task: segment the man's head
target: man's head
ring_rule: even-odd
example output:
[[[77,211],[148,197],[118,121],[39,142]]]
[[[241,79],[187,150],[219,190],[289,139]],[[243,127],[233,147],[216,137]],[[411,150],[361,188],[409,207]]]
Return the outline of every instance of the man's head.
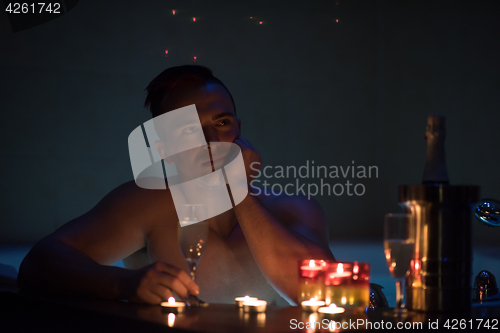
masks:
[[[151,82],[146,88],[147,94],[144,107],[149,108],[153,118],[168,111],[173,110],[172,105],[178,103],[183,96],[199,88],[209,85],[219,85],[226,91],[232,103],[235,114],[235,104],[232,96],[229,91],[222,82],[213,75],[211,70],[205,67],[197,65],[185,65],[183,66],[172,67],[165,70],[155,78]]]
[[[227,150],[215,142],[233,142],[240,133],[240,121],[236,117],[232,96],[222,82],[213,76],[210,70],[201,66],[181,66],[167,69],[154,79],[147,88],[148,94],[145,105],[150,107],[151,112],[155,120],[155,128],[161,140],[155,142],[155,146],[162,157],[169,163],[173,163],[179,168],[193,170],[192,176],[197,176],[201,173],[205,173],[206,166],[211,171],[210,160],[212,157],[215,165],[217,160],[227,155]],[[179,109],[193,104],[196,105],[197,115],[196,120],[188,112]],[[211,158],[208,154],[206,144],[203,148],[203,141],[210,142]],[[182,147],[199,147],[186,150]],[[172,155],[174,151],[180,152]]]

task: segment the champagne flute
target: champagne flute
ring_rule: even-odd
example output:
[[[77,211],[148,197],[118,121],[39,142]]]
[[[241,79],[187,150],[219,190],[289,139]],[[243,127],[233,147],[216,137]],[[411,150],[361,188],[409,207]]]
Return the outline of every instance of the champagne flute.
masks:
[[[188,263],[189,273],[193,281],[195,281],[196,271],[198,263],[205,250],[208,238],[209,225],[207,219],[207,206],[200,204],[188,204],[181,207],[182,216],[178,228],[178,238],[181,251],[187,262]],[[186,301],[187,306],[203,306],[208,304],[200,300],[196,295],[188,294]]]
[[[395,214],[386,214],[384,224],[384,243],[385,255],[391,276],[396,280],[396,308],[398,313],[405,312],[405,303],[404,299],[405,285],[405,281],[406,275],[410,267],[410,263],[414,256],[415,240],[415,233],[414,216],[410,214]]]

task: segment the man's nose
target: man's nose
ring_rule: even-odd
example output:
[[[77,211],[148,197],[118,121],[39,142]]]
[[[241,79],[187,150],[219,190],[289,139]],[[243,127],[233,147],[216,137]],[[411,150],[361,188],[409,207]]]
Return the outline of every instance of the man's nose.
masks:
[[[207,143],[212,142],[220,142],[218,134],[216,130],[210,127],[204,127],[203,130],[204,136]]]

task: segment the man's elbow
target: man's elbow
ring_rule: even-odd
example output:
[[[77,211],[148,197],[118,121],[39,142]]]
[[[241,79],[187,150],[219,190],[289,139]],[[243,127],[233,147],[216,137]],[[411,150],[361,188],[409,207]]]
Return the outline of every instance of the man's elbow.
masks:
[[[23,260],[20,266],[17,278],[17,286],[21,289],[25,289],[32,288],[36,286],[36,265],[34,261],[31,257],[31,250]]]
[[[39,288],[42,284],[43,279],[43,275],[46,271],[48,267],[47,263],[45,262],[47,254],[43,245],[43,240],[32,246],[34,247],[30,250],[21,263],[18,274],[17,279],[17,284],[20,289],[24,289]]]

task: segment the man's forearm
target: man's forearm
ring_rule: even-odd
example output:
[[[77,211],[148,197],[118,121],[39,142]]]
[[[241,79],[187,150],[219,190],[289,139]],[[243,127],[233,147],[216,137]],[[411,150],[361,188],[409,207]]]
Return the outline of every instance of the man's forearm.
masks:
[[[99,264],[86,255],[67,244],[53,239],[51,240],[43,240],[34,246],[23,261],[20,268],[18,279],[18,285],[22,288],[30,288],[50,290],[65,294],[78,295],[108,299],[114,299],[127,298],[124,286],[124,280],[130,275],[131,271],[119,267],[105,266]]]
[[[287,228],[279,221],[274,216],[258,198],[249,194],[242,202],[235,207],[235,212],[250,249],[258,265],[270,283],[277,289],[291,300],[297,302],[298,275],[297,264],[298,260],[309,258],[314,258],[335,259],[328,249],[323,248],[304,236],[294,231]]]

